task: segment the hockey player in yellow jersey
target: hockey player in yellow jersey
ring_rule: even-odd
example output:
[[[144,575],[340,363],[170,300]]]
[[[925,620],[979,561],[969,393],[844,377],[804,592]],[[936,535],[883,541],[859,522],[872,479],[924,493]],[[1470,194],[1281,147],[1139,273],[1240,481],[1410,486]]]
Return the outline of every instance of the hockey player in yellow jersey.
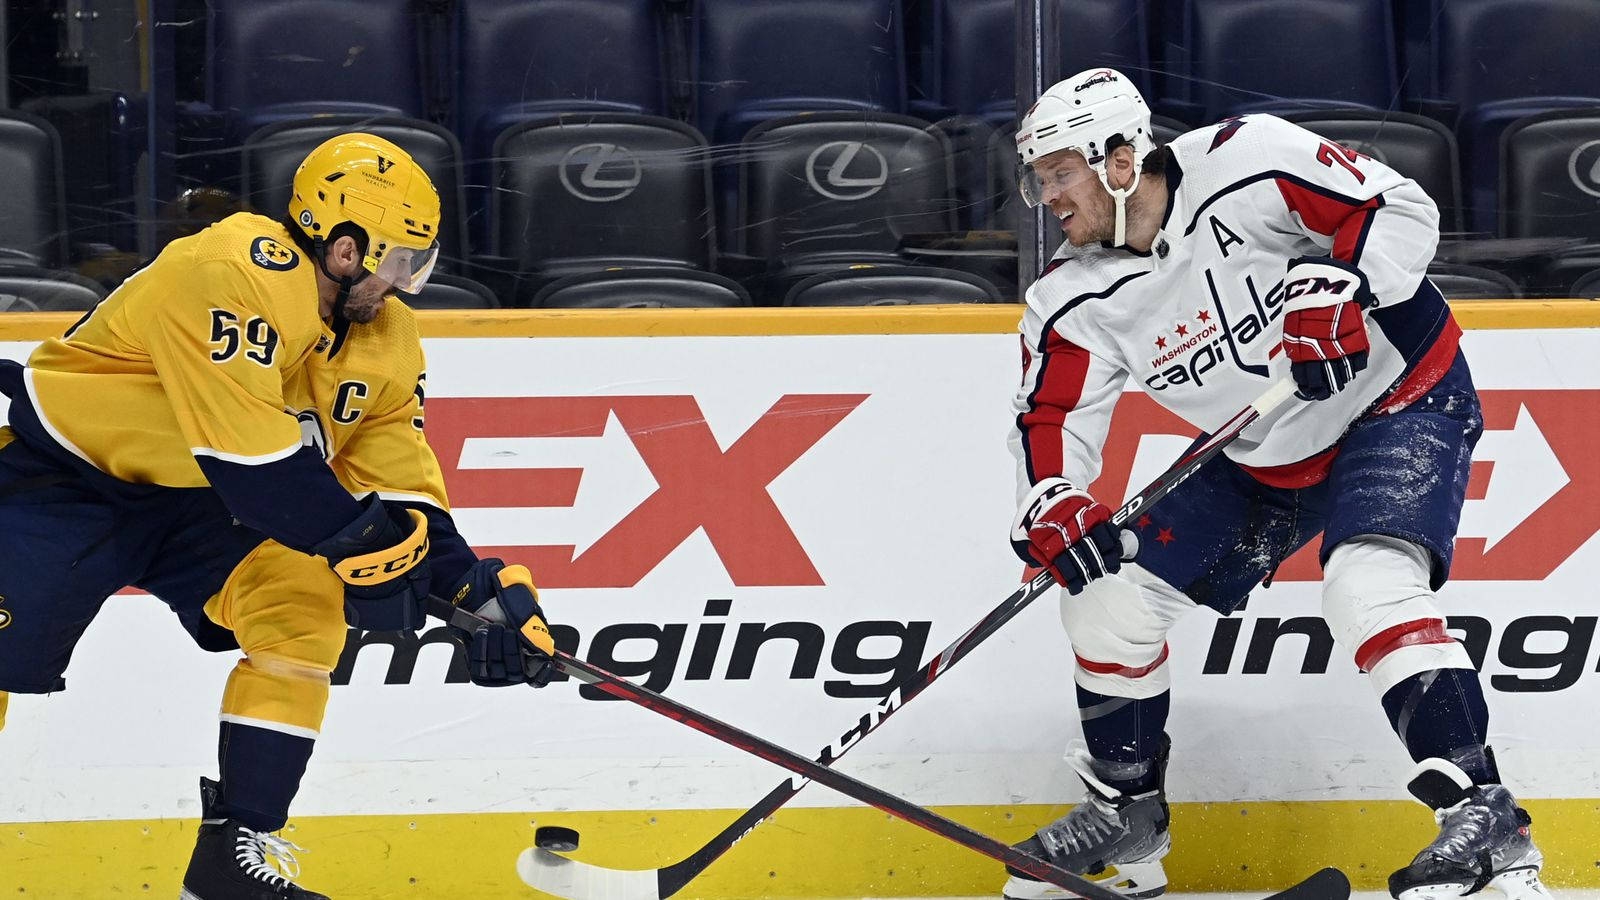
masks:
[[[430,592],[476,612],[493,623],[461,637],[473,682],[492,686],[549,681],[553,643],[527,569],[476,557],[455,530],[436,458],[424,438],[424,364],[414,317],[393,292],[416,292],[428,278],[437,250],[440,204],[426,173],[399,147],[371,135],[348,133],[318,146],[299,168],[286,221],[241,212],[171,245],[60,338],[44,342],[24,366],[0,360],[0,391],[10,396],[9,426],[0,430],[0,587],[6,618],[0,625],[0,725],[7,693],[61,691],[71,651],[107,596],[132,584],[164,600],[202,648],[244,651],[222,694],[218,781],[202,779],[203,822],[184,882],[184,900],[316,900],[324,897],[293,884],[295,847],[278,837],[320,729],[330,683],[349,625],[370,630],[414,630]]]

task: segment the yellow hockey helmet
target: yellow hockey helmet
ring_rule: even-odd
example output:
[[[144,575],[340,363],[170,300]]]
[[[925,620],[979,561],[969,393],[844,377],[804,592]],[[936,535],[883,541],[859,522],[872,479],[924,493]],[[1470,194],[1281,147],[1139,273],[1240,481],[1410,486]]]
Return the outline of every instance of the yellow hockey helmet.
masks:
[[[364,231],[367,239],[363,268],[402,291],[415,294],[427,280],[437,256],[441,204],[437,191],[422,168],[402,148],[376,135],[356,132],[335,136],[314,149],[296,170],[288,213],[313,242],[327,241],[337,226],[348,221]]]

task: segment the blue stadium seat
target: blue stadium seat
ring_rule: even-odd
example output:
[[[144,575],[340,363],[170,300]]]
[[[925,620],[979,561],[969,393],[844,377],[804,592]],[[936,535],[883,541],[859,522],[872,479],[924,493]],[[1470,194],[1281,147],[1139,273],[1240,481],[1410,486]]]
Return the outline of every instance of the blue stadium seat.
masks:
[[[716,143],[735,143],[753,126],[768,119],[814,110],[871,110],[901,113],[906,108],[906,84],[900,3],[893,0],[709,0],[698,0],[693,19],[695,122]]]
[[[272,122],[327,113],[422,116],[425,110],[419,14],[410,0],[211,0],[207,71],[209,106],[232,117],[232,134],[239,137]]]
[[[1600,3],[1582,0],[1417,0],[1417,5],[1432,5],[1432,22],[1425,64],[1409,61],[1423,76],[1422,107],[1456,124],[1474,230],[1491,231],[1495,228],[1500,135],[1512,121],[1549,110],[1600,105],[1600,81],[1591,62],[1595,47],[1600,45]]]
[[[1317,107],[1392,107],[1398,96],[1393,20],[1388,0],[1342,0],[1332,3],[1315,0],[1184,0],[1182,37],[1170,38],[1165,108],[1195,122],[1211,122],[1229,114]]]
[[[660,3],[646,0],[460,0],[456,15],[458,78],[455,98],[457,130],[472,161],[486,157],[500,133],[518,122],[551,114],[592,111],[659,115],[667,110],[667,79],[663,76]]]
[[[1015,0],[932,0],[931,8],[923,13],[918,39],[921,46],[919,86],[924,103],[913,103],[913,108],[924,105],[939,112],[977,116],[996,128],[1009,129],[1015,122]],[[1116,67],[1148,95],[1150,86],[1146,15],[1140,0],[1059,0],[1061,72],[1068,74],[1099,66]]]

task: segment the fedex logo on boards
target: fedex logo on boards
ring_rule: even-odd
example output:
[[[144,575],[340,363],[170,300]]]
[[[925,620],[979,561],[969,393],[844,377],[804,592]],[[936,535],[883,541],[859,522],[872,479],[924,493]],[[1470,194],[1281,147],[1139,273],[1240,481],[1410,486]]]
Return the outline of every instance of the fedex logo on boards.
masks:
[[[811,586],[825,583],[767,488],[867,398],[868,394],[785,394],[724,448],[693,396],[430,398],[427,408],[427,434],[444,469],[452,507],[458,510],[565,508],[586,506],[578,499],[585,490],[604,494],[606,473],[594,471],[609,457],[644,466],[656,487],[637,505],[586,546],[576,544],[477,547],[479,554],[525,564],[537,573],[541,588],[633,587],[698,530],[702,530],[736,586]],[[521,441],[538,440],[545,451],[552,451],[561,464],[550,465],[551,452],[540,453],[538,468],[515,450]]]

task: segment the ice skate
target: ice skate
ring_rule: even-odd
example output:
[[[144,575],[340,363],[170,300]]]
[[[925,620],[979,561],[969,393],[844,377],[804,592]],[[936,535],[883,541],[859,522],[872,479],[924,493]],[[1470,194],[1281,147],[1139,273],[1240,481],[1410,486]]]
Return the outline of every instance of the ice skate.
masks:
[[[302,889],[291,880],[299,875],[299,866],[292,854],[301,848],[275,835],[254,831],[236,820],[213,817],[218,784],[202,778],[203,819],[195,849],[185,875],[180,900],[329,900],[327,896]]]
[[[1066,816],[1040,829],[1035,836],[1015,846],[1022,850],[1132,898],[1152,898],[1166,892],[1167,880],[1161,861],[1170,850],[1169,811],[1164,792],[1165,749],[1149,764],[1157,767],[1156,789],[1135,795],[1126,794],[1105,783],[1119,766],[1095,760],[1081,744],[1068,749],[1067,760],[1089,790],[1085,801],[1072,809]],[[1008,868],[1009,877],[1002,894],[1008,900],[1037,900],[1076,897],[1075,893]]]
[[[1441,830],[1438,836],[1414,858],[1410,865],[1390,875],[1389,890],[1397,900],[1448,900],[1476,893],[1486,887],[1498,890],[1510,900],[1551,900],[1539,877],[1543,859],[1530,834],[1531,819],[1505,787],[1498,784],[1474,785],[1459,767],[1442,759],[1429,759],[1420,764],[1408,786],[1416,798],[1433,809]]]

